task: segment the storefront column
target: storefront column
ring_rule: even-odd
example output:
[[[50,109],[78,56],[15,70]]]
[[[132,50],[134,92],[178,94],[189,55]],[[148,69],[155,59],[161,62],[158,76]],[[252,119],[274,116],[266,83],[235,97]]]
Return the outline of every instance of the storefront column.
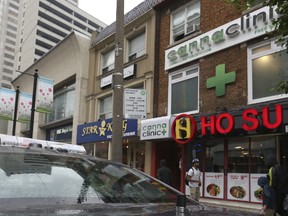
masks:
[[[145,170],[144,172],[151,175],[152,158],[152,142],[148,141],[146,141],[145,144],[145,164],[144,168]]]
[[[183,144],[181,147],[181,173],[180,173],[181,175],[180,180],[181,178],[180,187],[180,191],[184,193],[185,193],[185,184],[186,168],[186,162],[185,147]]]

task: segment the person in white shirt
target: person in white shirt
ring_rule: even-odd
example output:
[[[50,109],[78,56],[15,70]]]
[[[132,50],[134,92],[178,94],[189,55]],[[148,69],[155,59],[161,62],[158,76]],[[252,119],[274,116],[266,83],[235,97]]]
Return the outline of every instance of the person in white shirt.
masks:
[[[189,169],[188,174],[188,178],[190,190],[190,194],[191,198],[197,201],[199,201],[200,197],[200,192],[201,180],[200,175],[201,177],[201,172],[199,168],[199,159],[196,158],[192,160],[192,167]]]

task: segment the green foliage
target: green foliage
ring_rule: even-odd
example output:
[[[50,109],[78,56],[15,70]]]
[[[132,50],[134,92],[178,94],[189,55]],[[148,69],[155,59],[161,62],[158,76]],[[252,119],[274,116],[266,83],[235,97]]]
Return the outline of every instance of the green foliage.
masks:
[[[286,80],[282,81],[284,80],[280,81],[277,83],[277,92],[283,93],[287,94],[288,92],[288,81],[287,80],[285,81]]]
[[[246,10],[256,5],[262,4],[264,6],[276,7],[276,12],[280,15],[278,19],[273,20],[273,25],[275,25],[275,30],[273,34],[279,36],[280,36],[278,43],[287,48],[288,48],[288,39],[287,41],[288,31],[288,0],[224,0],[225,2],[234,4],[237,9],[240,10]]]

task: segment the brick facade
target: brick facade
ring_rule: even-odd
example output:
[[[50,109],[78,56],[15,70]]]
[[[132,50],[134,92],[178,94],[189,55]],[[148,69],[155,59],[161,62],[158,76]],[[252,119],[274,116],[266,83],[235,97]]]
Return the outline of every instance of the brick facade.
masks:
[[[220,110],[229,110],[247,105],[247,43],[242,43],[209,55],[180,66],[177,69],[198,63],[200,68],[199,75],[199,99],[200,103],[199,108],[199,113],[201,114],[217,112]],[[178,1],[161,7],[158,11],[160,19],[159,38],[159,63],[158,68],[154,70],[158,73],[159,79],[155,81],[155,95],[154,106],[156,106],[154,113],[155,117],[167,115],[168,103],[168,73],[173,72],[173,69],[169,71],[165,71],[165,50],[171,47],[184,42],[236,19],[241,17],[241,13],[232,4],[228,4],[221,0],[215,0],[212,5],[210,0],[201,0],[201,26],[200,31],[184,38],[174,44],[170,45],[170,17],[172,11],[186,4],[189,1]],[[215,67],[220,64],[226,64],[226,72],[232,71],[236,71],[236,82],[226,85],[226,95],[219,97],[215,97],[215,88],[207,89],[206,86],[206,82],[207,78],[215,76]]]

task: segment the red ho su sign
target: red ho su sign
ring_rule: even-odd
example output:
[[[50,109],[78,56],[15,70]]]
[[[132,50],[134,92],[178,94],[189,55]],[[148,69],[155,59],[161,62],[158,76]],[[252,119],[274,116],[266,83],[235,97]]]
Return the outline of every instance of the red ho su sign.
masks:
[[[226,134],[230,132],[234,127],[235,122],[233,117],[231,114],[227,113],[223,113],[217,116],[213,115],[211,116],[209,122],[207,121],[206,117],[202,117],[201,120],[201,126],[202,124],[201,131],[202,135],[206,135],[206,132],[207,128],[210,128],[211,135],[216,133],[216,131],[221,134]],[[274,129],[278,127],[282,124],[283,120],[283,113],[282,106],[280,105],[276,105],[275,108],[275,120],[274,122],[270,122],[269,115],[269,108],[267,107],[263,107],[262,110],[262,122],[263,126],[269,129]],[[259,121],[256,117],[260,114],[259,113],[256,109],[251,108],[244,111],[243,110],[242,117],[243,121],[242,125],[242,129],[246,131],[250,131],[255,130],[257,129],[259,125]],[[225,128],[223,128],[221,123],[224,119],[226,119],[229,125]]]
[[[255,109],[251,108],[246,110],[242,112],[242,118],[243,122],[241,126],[243,130],[248,131],[252,131],[257,129],[260,123],[258,118],[261,118],[263,126],[269,129],[274,129],[278,127],[282,124],[283,120],[283,111],[282,106],[278,104],[279,105],[275,105],[275,119],[272,123],[269,117],[269,107],[263,107],[260,113]],[[222,113],[218,115],[212,115],[208,118],[209,117],[201,117],[201,133],[203,136],[207,134],[207,130],[209,129],[211,136],[217,133],[222,134],[226,134],[230,132],[234,129],[235,122],[234,118],[231,114],[227,113]],[[171,131],[172,135],[177,143],[184,144],[192,140],[194,136],[197,129],[197,126],[194,118],[189,115],[183,114],[177,116],[172,125]],[[224,120],[228,123],[224,127],[222,123]],[[181,137],[181,131],[185,131],[185,135]],[[185,124],[181,124],[183,121],[183,119]]]

